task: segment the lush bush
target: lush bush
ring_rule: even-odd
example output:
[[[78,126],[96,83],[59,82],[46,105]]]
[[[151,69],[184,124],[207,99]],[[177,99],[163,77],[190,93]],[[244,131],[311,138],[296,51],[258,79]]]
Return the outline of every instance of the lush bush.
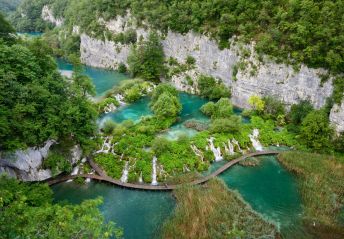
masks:
[[[0,233],[3,238],[54,238],[58,239],[69,238],[100,238],[104,239],[114,237],[121,238],[123,234],[116,226],[113,222],[106,222],[98,208],[103,199],[87,200],[78,205],[62,204],[53,204],[53,193],[47,184],[30,184],[21,182],[1,176],[0,179]]]
[[[106,106],[109,106],[107,105],[112,104],[117,107],[120,105],[118,101],[114,98],[105,98],[105,99],[97,103],[98,112],[101,113],[103,113]]]
[[[313,107],[309,101],[301,101],[301,102],[297,104],[293,104],[288,115],[289,120],[292,124],[296,126],[301,124],[303,120],[313,109]]]
[[[239,116],[232,115],[231,117],[227,118],[217,118],[212,121],[209,131],[213,133],[233,133],[238,132],[241,130],[241,126],[242,118]]]
[[[257,112],[259,113],[263,112],[263,111],[265,107],[265,103],[261,98],[261,97],[254,95],[253,95],[249,97],[248,102],[252,109]]]
[[[64,156],[60,154],[54,152],[50,152],[48,155],[48,157],[44,160],[43,165],[46,168],[48,168],[52,170],[53,175],[55,175],[61,172],[71,172],[72,168],[72,166],[69,160]]]
[[[232,115],[233,115],[233,106],[231,102],[228,98],[221,98],[217,103],[211,102],[210,102],[206,104],[201,107],[201,111],[206,115],[210,117],[212,117],[212,119],[220,118],[224,118],[229,117]]]
[[[90,101],[85,97],[84,90],[79,82],[70,83],[60,75],[55,62],[51,55],[51,49],[39,39],[35,39],[24,44],[16,44],[9,46],[0,43],[0,88],[2,89],[0,93],[0,110],[2,113],[0,117],[0,147],[5,150],[14,150],[14,149],[40,145],[49,139],[61,139],[73,136],[74,140],[82,144],[88,144],[90,138],[95,132],[96,111]]]
[[[279,100],[274,97],[270,96],[266,96],[262,99],[264,102],[264,108],[262,114],[265,118],[270,118],[276,120],[277,120],[279,116],[282,116],[284,118],[286,111],[285,113],[285,108],[283,103]]]
[[[117,157],[112,154],[107,154],[101,153],[97,155],[96,155],[94,159],[94,161],[102,167],[105,171],[107,175],[116,179],[118,179],[121,177],[124,164],[124,161],[120,161],[119,157]]]
[[[230,92],[228,88],[219,80],[217,80],[214,78],[210,76],[201,75],[198,79],[198,87],[201,96],[206,97],[210,99],[219,99],[223,97],[230,97]]]
[[[182,106],[179,100],[179,95],[176,89],[172,86],[168,84],[159,84],[154,90],[152,95],[151,100],[150,106],[155,115],[161,118],[176,118],[181,111],[182,110]]]
[[[125,64],[124,63],[120,63],[117,69],[118,72],[121,73],[127,73],[128,70]]]
[[[330,125],[329,121],[328,116],[323,110],[314,110],[307,115],[302,122],[300,130],[300,135],[301,139],[306,146],[316,151],[324,151],[331,150],[333,147],[332,142],[331,144],[333,134],[333,130]]]
[[[133,77],[140,77],[146,80],[157,82],[159,81],[161,77],[165,74],[164,59],[164,54],[162,45],[159,37],[156,33],[152,32],[146,41],[141,41],[137,43],[137,45],[132,46],[128,59],[129,70]]]
[[[15,31],[13,27],[5,20],[3,15],[2,15],[0,11],[0,40],[3,40],[8,43],[14,42],[15,39],[14,38]]]

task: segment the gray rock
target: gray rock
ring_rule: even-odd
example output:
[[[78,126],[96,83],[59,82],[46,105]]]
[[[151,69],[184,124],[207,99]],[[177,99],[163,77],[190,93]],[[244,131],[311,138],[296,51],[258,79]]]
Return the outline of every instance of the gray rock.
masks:
[[[330,116],[330,120],[334,126],[337,132],[342,133],[340,132],[344,132],[344,101],[342,101],[341,105],[335,104],[331,111]]]

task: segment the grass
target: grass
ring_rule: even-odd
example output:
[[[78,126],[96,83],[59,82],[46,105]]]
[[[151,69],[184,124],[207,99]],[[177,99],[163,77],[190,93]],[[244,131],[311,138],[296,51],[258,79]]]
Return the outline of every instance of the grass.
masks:
[[[299,191],[300,191],[302,197],[306,224],[315,222],[321,231],[326,230],[333,236],[335,231],[341,235],[341,238],[344,238],[344,227],[343,222],[340,222],[340,217],[343,217],[344,193],[344,162],[343,158],[326,155],[290,151],[281,153],[278,158],[279,160],[287,169],[295,174],[298,180]],[[330,227],[334,230],[329,230]],[[329,238],[336,238],[334,237],[326,237]]]
[[[275,238],[276,231],[273,225],[263,220],[260,215],[253,211],[250,206],[246,204],[238,193],[230,190],[226,186],[220,179],[213,179],[203,186],[184,186],[178,189],[174,192],[177,202],[177,206],[172,217],[163,225],[162,232],[162,238],[168,239],[177,238],[175,239],[192,238],[204,239],[209,238]]]

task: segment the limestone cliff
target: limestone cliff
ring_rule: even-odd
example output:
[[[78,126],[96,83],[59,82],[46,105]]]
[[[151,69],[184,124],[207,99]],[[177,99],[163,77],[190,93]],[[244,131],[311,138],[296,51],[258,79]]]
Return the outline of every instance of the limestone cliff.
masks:
[[[24,181],[40,181],[53,177],[51,170],[42,168],[43,162],[47,157],[49,152],[50,147],[56,142],[52,140],[46,142],[44,146],[40,148],[36,147],[30,148],[23,150],[18,150],[14,152],[9,153],[3,152],[0,153],[0,174],[5,173],[12,177],[14,177]],[[76,164],[80,160],[82,155],[82,151],[79,146],[75,146],[71,149],[70,156],[70,162],[72,165]]]
[[[163,38],[162,42],[164,51],[166,56],[174,58],[180,63],[184,63],[188,55],[194,57],[196,61],[195,68],[187,72],[183,72],[178,75],[174,75],[171,80],[179,90],[195,93],[197,92],[197,77],[201,74],[210,75],[223,81],[232,90],[232,100],[235,105],[245,108],[249,106],[247,102],[248,98],[252,95],[266,96],[271,95],[283,100],[285,104],[290,105],[298,102],[301,100],[309,100],[315,108],[321,108],[325,103],[327,97],[331,96],[333,88],[331,79],[321,85],[321,75],[327,72],[322,69],[313,69],[302,65],[299,70],[295,70],[290,66],[273,62],[265,57],[263,60],[259,59],[254,50],[254,42],[250,45],[241,45],[231,40],[231,48],[221,50],[215,41],[206,36],[190,32],[184,35],[169,31]],[[102,41],[91,37],[84,33],[81,33],[81,45],[80,49],[82,62],[90,66],[116,69],[119,63],[126,63],[130,49],[130,45],[125,45],[106,40]],[[149,27],[137,27],[136,21],[131,16],[129,11],[125,17],[118,16],[117,18],[107,22],[102,19],[98,19],[107,29],[115,34],[127,31],[130,28],[136,28],[138,39],[147,37]],[[337,106],[332,114],[331,121],[337,125],[344,125],[343,120],[340,116],[344,114],[344,109]],[[187,76],[192,79],[193,83],[186,81]],[[245,56],[242,51],[246,52]]]

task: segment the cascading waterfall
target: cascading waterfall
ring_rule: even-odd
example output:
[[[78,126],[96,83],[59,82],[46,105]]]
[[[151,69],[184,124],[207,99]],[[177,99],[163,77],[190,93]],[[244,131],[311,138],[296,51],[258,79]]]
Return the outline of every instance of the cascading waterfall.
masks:
[[[128,182],[129,166],[129,161],[126,161],[125,166],[122,173],[122,177],[121,177],[120,181],[124,183]]]
[[[139,177],[139,183],[143,183],[143,181],[142,170]]]
[[[125,103],[123,95],[119,94],[117,94],[116,96],[115,94],[115,99],[118,101],[121,106],[125,105],[127,103]]]
[[[117,107],[112,103],[107,105],[104,107],[104,113],[107,114],[111,112],[112,112],[116,111]]]
[[[223,158],[221,152],[221,148],[219,147],[216,148],[214,145],[214,137],[210,137],[212,138],[208,139],[209,145],[210,150],[213,152],[215,159],[216,162],[223,160]]]
[[[249,137],[252,143],[252,145],[255,149],[257,151],[263,151],[263,147],[260,142],[258,138],[259,136],[259,131],[258,129],[254,129],[252,133],[252,134],[249,135]]]
[[[204,155],[202,151],[198,149],[195,145],[191,145],[191,149],[192,149],[196,156],[200,158],[203,163],[204,161]]]
[[[154,155],[152,162],[152,180],[151,185],[156,185],[158,184],[157,179],[157,159]]]
[[[111,143],[112,139],[112,137],[105,137],[104,140],[102,147],[100,150],[96,151],[97,154],[101,153],[105,153],[107,154],[111,151],[112,147]]]
[[[240,147],[239,142],[233,138],[232,140],[232,144],[233,142],[234,146],[237,146],[239,152],[242,153],[243,153],[243,151]]]
[[[228,140],[228,147],[224,142],[223,145],[224,143],[225,152],[229,155],[233,155],[235,154],[234,150],[234,146],[231,142],[231,140]]]

